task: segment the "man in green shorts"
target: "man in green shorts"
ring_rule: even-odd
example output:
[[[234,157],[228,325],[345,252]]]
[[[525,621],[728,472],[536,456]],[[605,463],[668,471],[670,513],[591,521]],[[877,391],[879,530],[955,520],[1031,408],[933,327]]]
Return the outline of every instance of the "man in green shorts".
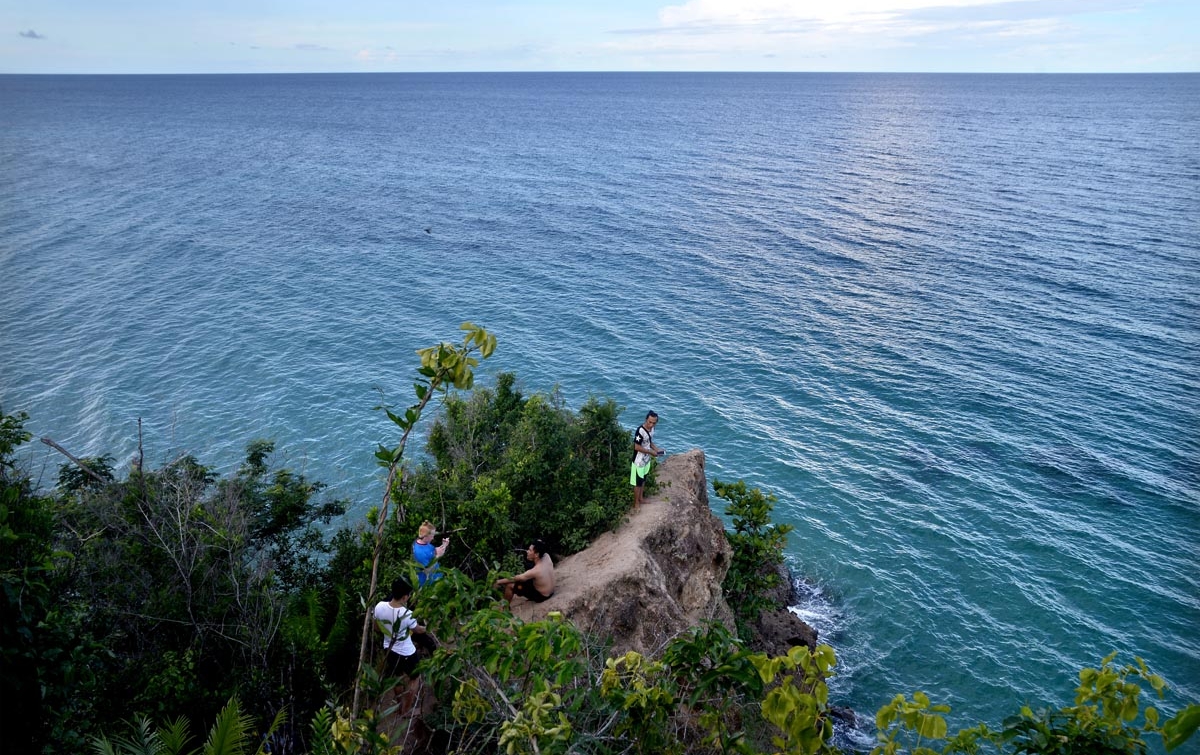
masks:
[[[634,506],[635,510],[639,508],[642,502],[645,477],[649,473],[652,460],[665,453],[653,441],[653,433],[658,420],[658,415],[653,411],[649,411],[643,423],[634,430],[633,437],[633,446],[635,453],[631,467],[630,484],[634,486]]]

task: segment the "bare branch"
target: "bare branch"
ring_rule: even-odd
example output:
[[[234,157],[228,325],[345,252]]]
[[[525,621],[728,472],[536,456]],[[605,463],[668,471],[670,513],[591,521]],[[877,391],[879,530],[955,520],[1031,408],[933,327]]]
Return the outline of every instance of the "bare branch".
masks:
[[[55,449],[65,456],[87,474],[103,486],[110,482],[98,474],[81,460],[73,455],[49,437],[44,437],[39,440],[45,444]]]

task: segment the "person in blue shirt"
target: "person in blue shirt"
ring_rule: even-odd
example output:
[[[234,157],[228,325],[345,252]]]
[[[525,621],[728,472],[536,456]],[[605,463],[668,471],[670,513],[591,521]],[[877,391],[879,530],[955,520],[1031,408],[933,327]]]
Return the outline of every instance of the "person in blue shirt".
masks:
[[[412,547],[414,559],[424,568],[418,573],[418,586],[422,586],[429,582],[435,581],[443,576],[439,569],[437,562],[446,552],[450,538],[444,537],[441,545],[434,547],[433,540],[437,534],[437,530],[431,522],[425,520],[419,527],[418,537],[414,542]]]

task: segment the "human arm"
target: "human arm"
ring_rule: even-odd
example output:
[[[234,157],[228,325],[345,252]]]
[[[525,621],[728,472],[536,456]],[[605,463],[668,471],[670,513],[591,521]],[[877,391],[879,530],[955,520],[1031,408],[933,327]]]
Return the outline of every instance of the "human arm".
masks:
[[[445,553],[448,547],[450,539],[449,537],[445,537],[441,545],[436,547],[435,552],[435,558],[440,559]]]
[[[537,576],[538,568],[536,564],[534,567],[522,573],[509,578],[500,578],[493,584],[497,587],[510,584],[514,584],[520,582],[532,580]]]
[[[402,629],[410,634],[422,634],[426,632],[426,627],[418,622],[414,615],[410,610],[401,622]]]

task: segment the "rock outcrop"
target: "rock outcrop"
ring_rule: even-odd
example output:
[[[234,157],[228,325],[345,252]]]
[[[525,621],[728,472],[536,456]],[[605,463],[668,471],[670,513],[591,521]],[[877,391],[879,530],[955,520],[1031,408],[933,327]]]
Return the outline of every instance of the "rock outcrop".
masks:
[[[613,640],[613,655],[631,650],[647,653],[658,652],[670,639],[705,620],[717,620],[733,630],[733,615],[720,586],[729,566],[731,553],[721,522],[709,508],[703,453],[699,449],[666,458],[656,471],[657,491],[646,497],[640,510],[633,511],[617,530],[603,534],[589,548],[556,564],[556,593],[542,604],[514,599],[513,612],[526,621],[542,619],[550,611],[559,611],[585,633]]]
[[[717,620],[734,631],[733,614],[720,588],[732,556],[722,522],[713,514],[709,504],[704,455],[699,449],[666,458],[656,471],[657,491],[646,497],[640,510],[632,511],[619,528],[598,538],[589,548],[556,564],[556,593],[551,599],[539,604],[515,598],[513,612],[526,621],[541,619],[552,610],[560,612],[584,632],[613,641],[613,655],[630,650],[653,654],[674,637],[705,620]],[[798,643],[815,647],[816,632],[786,608],[765,612],[756,626],[756,649],[779,656]],[[795,602],[790,574],[782,567],[780,593],[774,597],[784,606]]]
[[[777,587],[767,596],[781,607],[777,609],[763,611],[758,620],[752,627],[755,639],[755,650],[774,656],[786,654],[791,647],[803,644],[814,650],[818,637],[816,630],[802,620],[786,607],[797,604],[798,598],[791,574],[785,565],[780,564],[778,568],[779,581]]]

